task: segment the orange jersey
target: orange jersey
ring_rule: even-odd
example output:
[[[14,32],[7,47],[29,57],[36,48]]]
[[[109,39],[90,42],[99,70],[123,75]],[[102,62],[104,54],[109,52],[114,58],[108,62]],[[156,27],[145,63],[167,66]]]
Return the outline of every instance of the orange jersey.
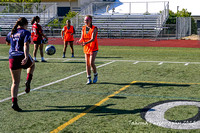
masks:
[[[73,33],[74,33],[74,28],[75,27],[71,26],[70,27],[68,30],[67,26],[64,26],[63,30],[64,32],[64,41],[74,41],[74,39],[73,35],[70,34]]]
[[[90,54],[94,51],[97,51],[98,50],[98,46],[97,37],[98,32],[97,31],[95,38],[93,42],[89,43],[84,46],[84,53],[86,54]],[[89,31],[87,32],[89,33],[86,33],[86,25],[82,27],[82,41],[85,42],[89,42],[87,41],[91,40],[92,36],[93,33],[95,28],[97,28],[97,27],[92,25],[92,29],[91,27]]]

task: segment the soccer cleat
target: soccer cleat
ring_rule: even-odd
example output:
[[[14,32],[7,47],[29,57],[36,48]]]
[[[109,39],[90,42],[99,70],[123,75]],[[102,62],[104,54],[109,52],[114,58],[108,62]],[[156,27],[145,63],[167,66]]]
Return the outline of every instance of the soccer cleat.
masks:
[[[40,62],[38,60],[34,60],[36,62]]]
[[[30,82],[26,81],[25,84],[26,87],[25,92],[28,93],[30,92]]]
[[[48,62],[45,60],[41,60],[41,62]]]
[[[98,74],[94,76],[93,83],[96,83],[98,79]]]
[[[19,112],[23,110],[20,108],[19,107],[17,103],[14,104],[12,104],[12,109],[14,109],[14,110]]]
[[[63,55],[62,58],[65,58],[65,55]]]
[[[73,53],[71,57],[72,57],[73,59],[74,55]]]
[[[86,84],[87,85],[92,84],[92,81],[89,77],[88,80]]]

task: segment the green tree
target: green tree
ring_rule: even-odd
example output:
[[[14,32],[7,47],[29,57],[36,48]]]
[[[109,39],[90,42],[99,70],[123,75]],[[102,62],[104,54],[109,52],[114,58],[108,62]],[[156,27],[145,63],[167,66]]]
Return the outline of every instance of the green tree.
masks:
[[[77,15],[77,12],[73,12],[69,11],[66,15],[67,16],[64,16],[63,20],[61,22],[63,26],[66,24],[66,20],[70,20],[72,18]]]
[[[182,10],[177,12],[177,13],[172,12],[174,11],[169,10],[169,17],[166,23],[167,24],[176,24],[176,17],[191,17],[191,30],[192,35],[193,34],[197,34],[197,24],[195,22],[194,18],[192,18],[191,16],[191,12],[187,11],[188,10],[183,8]]]
[[[4,11],[3,9],[2,13],[24,13],[22,12],[27,13],[32,13],[33,11],[33,3],[37,3],[35,2],[39,3],[42,1],[40,0],[1,0],[1,1],[0,5],[3,6],[5,6]]]
[[[58,20],[60,19],[55,19],[47,25],[49,26],[47,27],[56,28],[62,28],[65,24],[66,26],[66,20],[70,20],[72,18],[77,15],[77,12],[73,12],[69,11],[66,15],[66,17],[65,15],[61,21]]]

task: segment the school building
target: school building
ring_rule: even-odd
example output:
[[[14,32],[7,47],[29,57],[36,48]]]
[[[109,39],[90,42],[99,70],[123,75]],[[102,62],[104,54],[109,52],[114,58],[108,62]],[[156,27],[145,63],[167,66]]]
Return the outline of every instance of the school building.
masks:
[[[75,11],[79,11],[89,4],[89,3],[93,2],[97,2],[110,1],[114,1],[112,0],[41,0],[41,2],[50,2],[57,3],[57,7],[58,17],[63,16],[64,16],[70,11],[68,10]]]

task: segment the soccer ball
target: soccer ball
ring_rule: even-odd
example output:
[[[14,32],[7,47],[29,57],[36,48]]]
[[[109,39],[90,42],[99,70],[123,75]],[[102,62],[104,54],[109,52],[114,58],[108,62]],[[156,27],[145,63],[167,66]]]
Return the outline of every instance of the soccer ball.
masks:
[[[41,40],[41,44],[47,44],[48,42],[48,40],[44,38],[45,39]]]
[[[45,52],[47,55],[51,55],[55,54],[56,50],[56,48],[52,45],[48,45],[47,47],[46,45]]]

